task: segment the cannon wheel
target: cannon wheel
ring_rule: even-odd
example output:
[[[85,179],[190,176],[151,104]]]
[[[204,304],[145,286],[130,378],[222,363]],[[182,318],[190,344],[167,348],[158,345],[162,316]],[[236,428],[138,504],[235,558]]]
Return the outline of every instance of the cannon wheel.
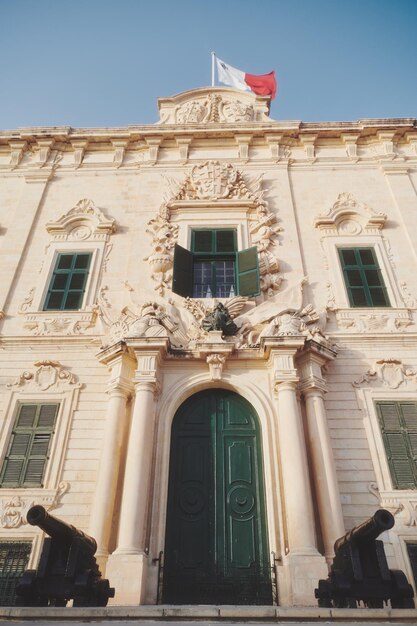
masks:
[[[332,606],[332,602],[330,598],[331,597],[322,597],[318,599],[318,607],[321,608],[331,608]]]

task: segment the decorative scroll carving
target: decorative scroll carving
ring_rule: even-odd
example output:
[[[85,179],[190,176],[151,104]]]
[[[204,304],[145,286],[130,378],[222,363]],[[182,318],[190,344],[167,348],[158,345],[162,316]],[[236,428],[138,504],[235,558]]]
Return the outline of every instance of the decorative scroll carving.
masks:
[[[57,389],[79,387],[83,386],[78,382],[78,378],[68,370],[63,367],[58,361],[46,360],[34,362],[34,366],[37,368],[35,372],[23,371],[12,383],[7,383],[6,387],[10,389],[22,387],[25,387],[25,390],[36,391],[45,391],[53,387]]]
[[[218,87],[206,88],[179,95],[173,98],[159,99],[160,115],[160,123],[181,124],[240,123],[262,121],[268,121],[268,112],[267,99],[248,93],[236,92],[230,89]]]
[[[89,329],[94,327],[97,319],[97,312],[95,308],[94,309],[81,312],[77,311],[72,316],[70,312],[66,312],[65,317],[48,315],[48,313],[42,312],[28,313],[22,310],[23,304],[19,313],[26,313],[26,319],[24,326],[29,329],[34,336],[65,335],[63,336],[80,335]]]
[[[64,481],[59,484],[57,489],[53,492],[45,493],[43,490],[35,495],[22,498],[21,496],[17,495],[2,498],[1,503],[1,510],[0,525],[4,528],[11,529],[15,529],[27,523],[26,518],[26,513],[35,503],[43,505],[48,512],[58,507],[64,494],[69,490],[69,483]]]
[[[358,387],[366,385],[375,384],[393,389],[397,389],[401,386],[417,388],[417,371],[411,368],[405,367],[401,360],[393,359],[381,359],[376,361],[374,367],[368,370],[363,376],[352,383],[353,387]]]
[[[340,193],[335,203],[326,211],[318,216],[314,221],[314,226],[325,232],[325,234],[334,234],[335,230],[338,234],[358,235],[364,228],[367,232],[374,231],[379,231],[384,227],[387,217],[385,213],[381,212],[377,212],[363,203],[359,203],[351,193],[347,192]]]
[[[47,231],[57,239],[64,240],[70,237],[80,240],[86,240],[90,238],[106,238],[116,230],[116,224],[114,219],[107,219],[99,208],[95,206],[94,201],[87,199],[82,199],[71,209],[56,221],[51,221],[46,224]]]
[[[224,367],[226,361],[226,357],[224,355],[215,353],[216,354],[211,354],[207,356],[206,361],[209,366],[210,376],[211,380],[221,380],[222,378],[223,367]]]
[[[31,305],[32,304],[35,292],[35,287],[32,287],[29,292],[29,293],[26,297],[23,302],[20,306],[18,310],[18,314],[23,314],[27,312]]]
[[[275,245],[277,236],[283,229],[277,225],[277,216],[268,210],[262,187],[262,175],[247,183],[240,172],[234,168],[232,164],[227,164],[212,160],[193,167],[190,174],[180,183],[166,178],[171,194],[160,207],[158,217],[149,221],[147,230],[152,236],[153,253],[143,260],[150,262],[152,277],[156,284],[155,288],[162,296],[166,288],[169,288],[172,280],[172,251],[178,238],[178,226],[170,223],[170,211],[188,201],[194,204],[209,202],[220,202],[225,203],[229,200],[240,200],[248,204],[252,213],[250,217],[250,231],[253,243],[257,246],[259,257],[259,264],[262,292],[271,297],[283,280],[278,276],[279,262],[270,249]]]
[[[375,332],[390,333],[403,332],[408,326],[413,325],[413,320],[408,311],[390,309],[383,313],[362,313],[356,312],[351,309],[338,309],[334,307],[326,307],[335,312],[337,325],[342,330],[357,333],[377,333]]]
[[[381,494],[376,483],[368,483],[368,491],[377,498],[380,508],[388,509],[394,515],[399,517],[404,525],[408,527],[417,527],[417,499],[402,496],[387,494]]]
[[[417,304],[416,300],[411,294],[405,281],[404,281],[400,283],[400,289],[401,297],[406,307],[411,308],[416,308]]]

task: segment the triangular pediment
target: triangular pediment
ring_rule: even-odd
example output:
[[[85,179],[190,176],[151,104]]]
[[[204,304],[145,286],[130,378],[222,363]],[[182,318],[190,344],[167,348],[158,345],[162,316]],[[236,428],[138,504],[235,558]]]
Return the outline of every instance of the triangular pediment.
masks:
[[[263,96],[257,96],[251,93],[226,87],[206,87],[180,93],[168,98],[159,98],[158,103],[160,118],[159,124],[194,125],[218,123],[222,124],[231,123],[265,122],[269,121],[269,97]]]

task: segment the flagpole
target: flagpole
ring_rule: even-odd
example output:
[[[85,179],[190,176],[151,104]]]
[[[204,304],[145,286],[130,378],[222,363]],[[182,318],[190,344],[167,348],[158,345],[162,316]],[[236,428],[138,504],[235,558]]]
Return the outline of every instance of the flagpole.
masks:
[[[216,86],[215,85],[215,52],[212,51],[211,53],[212,57],[212,87]]]

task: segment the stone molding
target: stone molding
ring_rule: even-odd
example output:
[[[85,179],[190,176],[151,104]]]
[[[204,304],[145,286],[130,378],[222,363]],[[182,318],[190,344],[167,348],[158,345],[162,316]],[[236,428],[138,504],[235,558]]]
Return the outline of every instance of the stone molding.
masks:
[[[338,195],[336,202],[323,213],[317,216],[314,221],[314,227],[328,235],[336,234],[341,235],[357,235],[363,231],[370,232],[380,231],[384,226],[388,216],[382,212],[378,212],[365,204],[358,202],[351,192],[343,192]]]

